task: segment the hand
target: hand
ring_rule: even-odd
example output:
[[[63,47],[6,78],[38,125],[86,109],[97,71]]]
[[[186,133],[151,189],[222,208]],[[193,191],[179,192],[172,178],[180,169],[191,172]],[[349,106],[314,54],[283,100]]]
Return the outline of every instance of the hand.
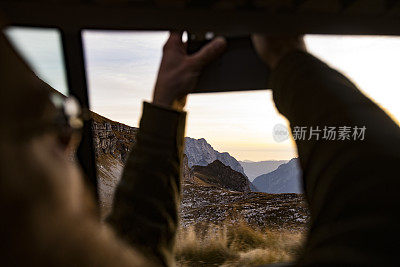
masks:
[[[292,36],[271,36],[259,34],[252,35],[252,40],[255,48],[258,54],[265,63],[272,69],[276,68],[280,60],[286,55],[291,52],[296,51],[302,51],[306,52],[306,46],[302,35]]]
[[[225,39],[218,37],[206,45],[199,51],[192,55],[188,55],[186,51],[186,43],[182,43],[182,33],[175,32],[171,32],[170,36],[163,49],[163,57],[160,66],[153,96],[153,104],[175,109],[182,110],[186,102],[186,97],[188,93],[192,92],[195,86],[202,69],[205,66],[222,54],[226,47],[226,43]]]

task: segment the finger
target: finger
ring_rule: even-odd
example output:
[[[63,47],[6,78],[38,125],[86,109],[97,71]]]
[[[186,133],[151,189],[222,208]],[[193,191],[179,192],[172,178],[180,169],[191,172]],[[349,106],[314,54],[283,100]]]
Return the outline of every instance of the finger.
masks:
[[[181,47],[182,45],[182,37],[183,31],[171,31],[168,39],[164,46],[164,50],[167,49],[175,47]]]
[[[202,68],[221,55],[226,48],[227,44],[226,39],[222,37],[218,37],[206,45],[199,51],[191,56],[189,58],[194,67],[201,68]]]

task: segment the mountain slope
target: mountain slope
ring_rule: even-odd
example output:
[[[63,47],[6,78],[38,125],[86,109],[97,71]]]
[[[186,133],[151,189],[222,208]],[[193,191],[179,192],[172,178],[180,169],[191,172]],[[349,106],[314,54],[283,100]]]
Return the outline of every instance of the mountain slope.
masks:
[[[249,179],[251,181],[252,181],[257,177],[263,174],[265,174],[271,172],[275,170],[281,165],[288,162],[287,160],[271,160],[269,161],[261,161],[257,162],[247,161],[239,161],[239,162],[243,168],[245,173]]]
[[[284,230],[307,229],[309,217],[306,203],[302,195],[296,194],[269,194],[257,192],[240,192],[227,190],[223,188],[215,186],[205,186],[193,183],[184,183],[182,189],[182,196],[179,215],[181,227],[208,225],[223,225],[227,223],[234,223],[238,221],[243,220],[248,223],[251,227],[258,227],[261,229],[273,229]]]
[[[243,174],[234,170],[230,167],[225,165],[219,160],[214,161],[206,166],[193,166],[192,171],[194,177],[200,180],[206,184],[218,186],[226,189],[235,191],[244,192],[251,192],[250,183],[246,176]]]
[[[199,139],[195,139],[187,137],[185,137],[185,149],[184,153],[187,155],[188,159],[189,167],[196,165],[201,166],[206,166],[216,160],[218,160],[224,164],[224,165],[229,166],[234,170],[239,172],[245,175],[243,168],[239,162],[233,157],[229,153],[225,152],[221,153],[217,151],[203,138]]]
[[[93,126],[92,124],[94,138],[93,140],[97,157],[101,154],[108,154],[124,163],[129,152],[132,146],[136,141],[136,136],[138,128],[133,127],[117,122],[108,119],[98,114],[91,112],[91,116],[93,120]]]
[[[93,132],[93,141],[95,149],[98,180],[98,184],[99,198],[102,216],[105,217],[111,210],[114,192],[120,179],[125,161],[130,150],[136,141],[137,128],[128,126],[124,124],[113,121],[91,111],[91,116],[93,120],[92,128]]]
[[[301,171],[297,157],[287,163],[280,165],[275,171],[265,174],[259,176],[254,179],[252,183],[262,192],[275,194],[282,193],[302,193],[301,176]]]

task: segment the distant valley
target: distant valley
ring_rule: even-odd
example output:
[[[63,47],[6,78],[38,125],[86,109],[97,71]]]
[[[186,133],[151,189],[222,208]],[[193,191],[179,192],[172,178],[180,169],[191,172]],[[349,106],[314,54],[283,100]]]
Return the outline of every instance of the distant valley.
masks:
[[[288,162],[288,160],[269,160],[267,161],[261,161],[257,162],[249,161],[239,161],[239,162],[243,168],[245,173],[246,174],[250,181],[252,181],[257,177],[263,174],[265,174],[271,172],[275,170],[281,165]]]

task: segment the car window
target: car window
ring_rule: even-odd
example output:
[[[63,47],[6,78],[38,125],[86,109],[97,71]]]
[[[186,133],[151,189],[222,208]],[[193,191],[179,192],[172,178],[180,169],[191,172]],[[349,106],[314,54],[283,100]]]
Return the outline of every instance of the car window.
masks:
[[[308,228],[309,214],[302,190],[301,175],[295,145],[290,133],[288,122],[277,111],[273,102],[271,89],[253,91],[221,93],[195,94],[189,96],[186,109],[188,113],[183,166],[182,197],[180,205],[180,226],[177,242],[176,255],[178,262],[183,264],[200,262],[214,265],[244,261],[263,264],[293,260],[298,254]],[[95,146],[101,210],[103,219],[110,211],[114,192],[120,179],[125,162],[136,139],[143,101],[150,102],[164,43],[169,33],[161,31],[105,31],[85,30],[82,36],[83,40],[90,107],[93,120],[93,142]],[[400,117],[400,109],[396,102],[399,96],[400,78],[396,73],[400,66],[400,38],[391,37],[343,36],[308,35],[305,39],[310,52],[346,74],[369,96],[388,112],[397,121]],[[62,93],[67,94],[67,89],[60,34],[57,30],[13,27],[6,30],[7,36],[38,76]],[[208,257],[213,253],[217,253],[219,257]]]
[[[33,70],[37,76],[64,95],[68,95],[68,90],[63,55],[61,37],[59,30],[50,28],[22,27],[13,26],[7,28],[4,32],[14,47]]]

